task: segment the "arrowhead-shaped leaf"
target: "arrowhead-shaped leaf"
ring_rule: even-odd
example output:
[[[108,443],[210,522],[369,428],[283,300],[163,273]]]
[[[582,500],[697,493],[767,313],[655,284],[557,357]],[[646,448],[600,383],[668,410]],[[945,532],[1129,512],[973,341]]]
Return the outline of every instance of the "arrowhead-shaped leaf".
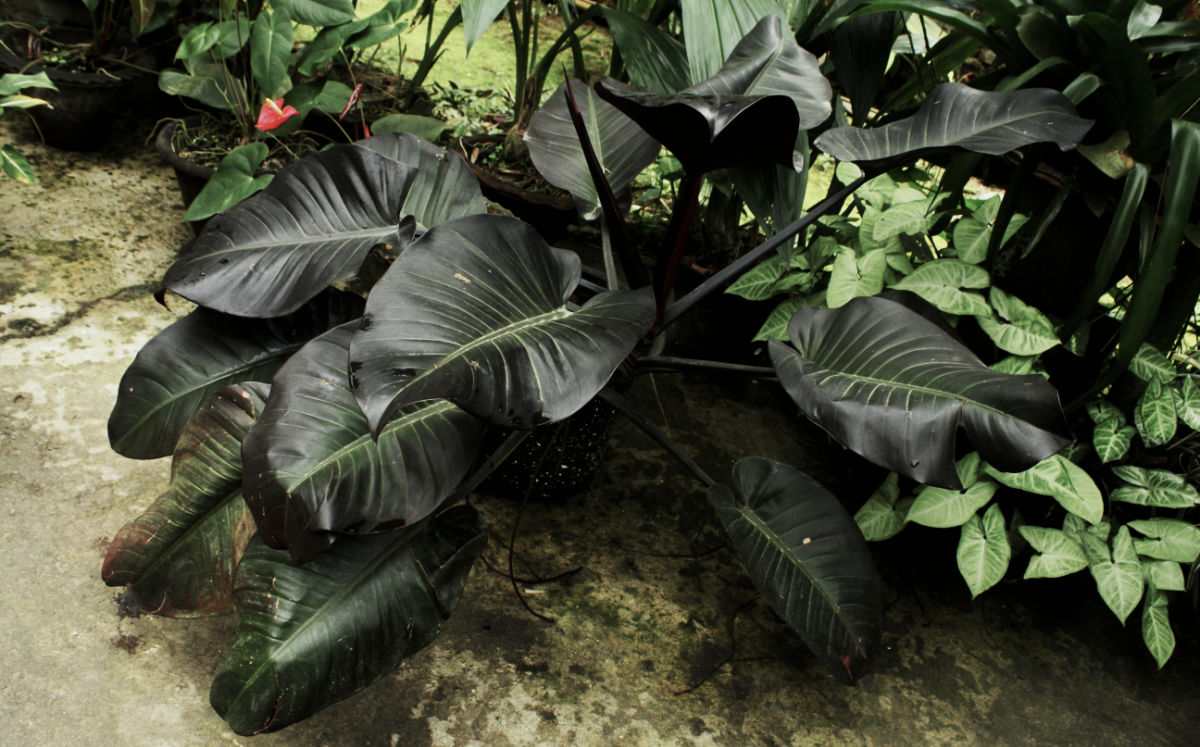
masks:
[[[532,160],[538,171],[547,182],[568,192],[574,197],[585,219],[593,220],[601,215],[601,202],[567,106],[564,83],[534,115],[524,136]],[[614,193],[620,193],[628,187],[642,170],[653,163],[661,146],[632,120],[611,104],[599,97],[591,86],[573,79],[569,81],[598,161]]]
[[[898,534],[904,527],[906,515],[913,500],[899,500],[898,475],[894,472],[889,474],[883,483],[854,515],[855,522],[866,540],[870,542],[886,540]]]
[[[1130,522],[1128,526],[1149,539],[1136,539],[1133,544],[1138,553],[1150,558],[1188,563],[1194,563],[1200,555],[1200,528],[1180,519],[1155,518]]]
[[[1147,589],[1142,618],[1142,631],[1144,643],[1154,658],[1160,670],[1172,656],[1175,646],[1175,637],[1170,624],[1168,596],[1157,588],[1152,587]]]
[[[247,320],[200,308],[166,328],[145,345],[120,380],[117,400],[108,422],[108,438],[114,451],[130,458],[147,459],[170,455],[185,425],[208,397],[230,383],[241,381],[268,381],[281,364],[312,337],[362,314],[363,300],[349,293],[330,290],[288,316],[273,319]]]
[[[1011,554],[1004,518],[999,506],[992,504],[981,519],[977,514],[971,515],[962,526],[956,557],[958,567],[974,598],[1001,581],[1007,570]]]
[[[913,272],[896,283],[893,288],[914,293],[944,312],[957,315],[989,316],[991,312],[987,302],[978,294],[964,290],[985,288],[991,283],[987,271],[974,265],[954,259],[939,259],[921,265]]]
[[[237,640],[218,668],[210,693],[211,704],[237,734],[248,735],[281,729],[355,693],[396,668],[404,660],[433,641],[457,604],[468,574],[486,541],[477,512],[466,506],[454,508],[411,528],[386,534],[344,538],[317,559],[302,566],[292,565],[286,552],[272,549],[257,538],[251,542],[238,570],[236,592],[239,616]]]
[[[1143,577],[1141,567],[1127,527],[1121,526],[1114,537],[1111,552],[1101,543],[1096,548],[1096,552],[1102,549],[1104,553],[1094,557],[1089,553],[1090,570],[1102,599],[1123,624],[1141,599],[1143,592]]]
[[[1018,298],[994,287],[989,290],[989,301],[1004,321],[998,321],[988,316],[979,317],[978,322],[983,330],[1001,350],[1020,356],[1036,356],[1058,345],[1059,341],[1053,325],[1047,317],[1035,308],[1024,303]]]
[[[1065,150],[1075,146],[1091,128],[1092,122],[1078,117],[1072,104],[1064,95],[1052,89],[1025,89],[1009,92],[978,91],[956,82],[937,86],[914,116],[874,128],[839,127],[828,130],[816,139],[814,146],[836,159],[850,161],[874,161],[932,148],[957,147],[984,154],[999,155],[1031,143],[1052,142]]]
[[[1130,448],[1135,431],[1134,427],[1121,424],[1114,420],[1106,420],[1096,425],[1093,432],[1093,446],[1102,463],[1109,463],[1118,461],[1124,457]]]
[[[1067,533],[1056,529],[1025,525],[1018,530],[1023,538],[1039,553],[1031,558],[1024,575],[1024,579],[1045,578],[1057,578],[1074,573],[1088,567],[1088,559],[1081,544]]]
[[[1056,391],[1040,376],[1011,376],[992,371],[933,322],[898,303],[877,297],[854,300],[838,310],[799,308],[790,325],[791,346],[771,342],[771,356],[784,387],[807,416],[849,448],[873,462],[924,483],[959,490],[960,484],[954,465],[957,431],[962,428],[987,462],[994,464],[999,460],[1013,470],[1025,469],[1062,448],[1068,441],[1054,432],[1064,426]]]
[[[1110,496],[1111,500],[1160,508],[1188,508],[1200,502],[1200,494],[1184,477],[1166,470],[1157,470],[1141,468],[1129,465],[1122,465],[1113,468],[1114,473],[1127,484],[1114,489]]]
[[[1007,472],[996,469],[990,465],[985,468],[989,476],[1008,487],[1030,493],[1053,497],[1064,509],[1091,524],[1099,522],[1103,514],[1104,504],[1098,487],[1087,472],[1064,456],[1056,454],[1021,472]]]
[[[461,216],[484,212],[484,205],[477,181],[461,158],[411,135],[384,135],[357,143],[340,146],[305,157],[280,171],[270,185],[262,192],[212,220],[168,271],[163,282],[168,289],[201,305],[238,316],[269,317],[291,312],[333,282],[353,276],[375,244],[402,244],[397,225],[410,215],[420,227],[427,228]]]
[[[256,176],[258,169],[269,153],[266,143],[256,142],[233,149],[222,159],[216,171],[189,206],[184,216],[186,221],[199,221],[226,210],[265,188],[273,178],[270,174]]]
[[[268,387],[262,383],[229,386],[216,394],[187,424],[173,456],[170,487],[142,514],[124,526],[109,545],[100,574],[107,585],[128,587],[126,595],[139,609],[166,616],[220,612],[232,607],[235,570],[255,527],[241,495],[242,467],[240,455],[242,440],[262,408]]]
[[[770,162],[797,167],[795,149],[798,132],[813,128],[830,116],[832,92],[829,82],[821,75],[816,57],[799,47],[779,17],[772,14],[762,19],[737,45],[716,75],[675,94],[641,92],[612,81],[597,84],[598,93],[626,114],[673,153],[690,172],[699,173],[725,167],[757,165]]]
[[[349,386],[347,374],[350,341],[359,322],[349,322],[305,344],[275,375],[270,399],[242,449],[246,466],[245,495],[266,544],[288,549],[295,560],[305,561],[334,541],[333,533],[369,533],[384,525],[413,525],[433,512],[448,498],[477,459],[484,436],[484,423],[443,399],[423,402],[390,423],[375,440]]]
[[[1147,385],[1134,411],[1136,429],[1148,447],[1163,446],[1170,442],[1177,430],[1177,420],[1174,395],[1170,387],[1158,380],[1150,380]]]
[[[407,249],[370,293],[362,327],[351,343],[352,386],[376,433],[409,405],[429,399],[448,399],[477,416],[503,426],[527,428],[568,417],[592,399],[652,325],[655,307],[649,289],[598,294],[575,312],[565,305],[580,280],[581,264],[576,254],[550,247],[531,227],[515,219],[496,216],[473,216],[433,229]]]
[[[709,498],[748,574],[773,608],[817,655],[833,660],[860,659],[868,656],[879,637],[881,609],[881,583],[862,535],[836,498],[815,481],[796,468],[752,456],[738,461],[733,471],[733,489],[720,484],[710,489]]]

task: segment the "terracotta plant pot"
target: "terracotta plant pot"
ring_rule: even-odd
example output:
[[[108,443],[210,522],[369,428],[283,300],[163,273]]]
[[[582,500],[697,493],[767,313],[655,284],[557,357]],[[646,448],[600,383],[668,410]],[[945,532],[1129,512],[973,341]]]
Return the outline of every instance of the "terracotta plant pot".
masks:
[[[504,139],[496,134],[460,138],[460,146],[470,167],[480,182],[484,196],[512,212],[515,216],[532,225],[546,238],[553,239],[564,235],[568,226],[575,222],[577,215],[574,203],[565,192],[556,193],[542,192],[525,189],[485,166],[472,160],[482,147],[494,147]]]

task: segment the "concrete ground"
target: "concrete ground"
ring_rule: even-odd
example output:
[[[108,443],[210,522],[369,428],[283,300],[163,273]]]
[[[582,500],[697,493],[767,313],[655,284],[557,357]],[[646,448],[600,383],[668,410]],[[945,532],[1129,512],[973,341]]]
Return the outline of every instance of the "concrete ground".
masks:
[[[548,575],[579,566],[568,582],[525,589],[527,603],[556,622],[547,625],[523,610],[507,580],[481,566],[474,569],[461,605],[437,642],[365,692],[279,733],[248,739],[232,734],[206,703],[211,673],[230,642],[235,619],[118,619],[113,591],[99,581],[100,562],[107,540],[165,489],[169,463],[129,461],[109,452],[104,428],[120,375],[141,344],[173,319],[149,294],[186,234],[172,174],[135,141],[115,155],[78,157],[23,143],[41,174],[38,188],[0,181],[0,566],[5,572],[0,588],[0,745],[424,745],[626,744],[719,745],[979,743],[986,744],[1194,744],[1200,720],[1196,616],[1177,606],[1180,650],[1164,672],[1155,674],[1132,622],[1127,631],[1079,585],[1005,585],[972,604],[962,583],[933,573],[920,547],[937,546],[942,567],[952,565],[952,544],[933,532],[879,551],[889,586],[883,649],[870,672],[852,687],[814,658],[771,616],[726,551],[703,552],[716,544],[712,520],[696,485],[629,426],[617,425],[611,441],[611,457],[592,492],[573,501],[527,508],[517,549],[520,572]],[[813,463],[802,442],[824,449],[768,384],[691,384],[661,376],[638,392],[647,409],[674,434],[693,436],[692,454],[718,473],[745,453]],[[502,567],[516,506],[502,498],[479,498],[493,532],[487,557]],[[0,139],[28,134],[9,123]],[[831,460],[827,478],[844,481]]]

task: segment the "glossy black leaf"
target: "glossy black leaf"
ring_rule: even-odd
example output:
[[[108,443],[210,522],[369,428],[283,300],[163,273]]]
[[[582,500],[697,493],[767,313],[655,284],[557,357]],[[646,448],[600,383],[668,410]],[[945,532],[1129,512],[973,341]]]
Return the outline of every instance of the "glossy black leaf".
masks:
[[[147,510],[124,526],[108,545],[100,576],[110,586],[126,586],[125,605],[169,617],[220,612],[232,607],[235,570],[255,527],[241,494],[242,468],[240,452],[243,439],[261,410],[269,387],[258,382],[226,387],[211,398],[187,424],[175,450],[169,488]]]
[[[567,418],[593,398],[653,323],[654,305],[649,289],[599,293],[574,312],[565,303],[578,284],[582,265],[576,254],[550,247],[531,227],[515,219],[497,216],[473,216],[437,227],[412,244],[374,288],[368,300],[362,327],[351,342],[352,387],[376,433],[411,404],[432,399],[447,399],[478,416],[502,426],[526,428]]]
[[[344,699],[394,670],[401,662],[433,641],[456,606],[469,572],[485,545],[486,535],[478,515],[471,507],[459,506],[405,530],[383,534],[344,538],[314,561],[300,566],[292,565],[286,552],[272,549],[256,537],[251,543],[238,570],[236,591],[239,620],[236,642],[219,666],[210,690],[210,703],[237,734],[248,735],[277,730]]]
[[[168,289],[203,306],[239,316],[270,317],[290,313],[332,283],[353,276],[372,247],[382,244],[402,245],[405,239],[397,232],[401,220],[411,216],[424,229],[461,216],[485,212],[478,183],[462,158],[412,135],[387,134],[353,144],[339,146],[307,156],[281,170],[265,190],[212,220],[167,271],[163,283]]]
[[[597,83],[597,91],[677,156],[688,170],[698,173],[724,167],[749,166],[772,162],[791,167],[798,167],[795,148],[798,132],[815,127],[830,116],[832,92],[829,82],[821,75],[816,58],[798,46],[779,17],[772,15],[763,18],[737,46],[715,76],[675,94],[647,93],[608,80]]]
[[[585,219],[594,220],[601,215],[601,202],[567,106],[564,83],[533,116],[524,137],[529,149],[530,157],[538,171],[547,182],[571,193]],[[597,96],[591,87],[573,78],[570,83],[584,121],[592,147],[614,193],[619,193],[628,188],[638,174],[655,160],[660,148],[659,143],[619,110]]]
[[[854,662],[866,658],[880,637],[882,585],[866,543],[854,520],[831,493],[802,471],[758,456],[741,459],[734,467],[732,489],[720,484],[711,489],[708,496],[731,541],[732,547],[755,584],[778,615],[801,636],[814,653],[843,665],[852,675]]]
[[[457,487],[478,456],[486,427],[481,421],[445,400],[433,400],[413,406],[385,428],[375,440],[348,384],[349,345],[358,321],[337,327],[305,345],[277,373],[264,411],[245,441],[242,454],[246,465],[245,496],[265,543],[273,547],[288,549],[295,560],[305,561],[333,542],[335,533],[368,533],[382,526],[412,525],[431,514]]]
[[[950,489],[962,489],[955,468],[957,431],[962,428],[986,462],[1005,472],[1021,472],[1061,449],[1070,440],[1060,435],[1066,426],[1056,390],[1043,377],[1001,374],[985,366],[974,354],[929,320],[893,301],[876,297],[855,299],[837,310],[802,308],[793,316],[788,332],[793,346],[772,342],[770,355],[782,384],[804,413],[847,447],[871,461],[920,482]]]
[[[1078,117],[1071,102],[1060,92],[1049,89],[1025,89],[1009,92],[978,91],[959,83],[938,85],[913,116],[874,128],[839,127],[828,130],[817,138],[814,145],[835,159],[853,161],[874,161],[934,148],[957,147],[984,154],[999,155],[1031,143],[1052,142],[1065,150],[1076,146],[1092,126],[1092,121]]]
[[[273,319],[242,319],[201,307],[163,330],[144,346],[121,379],[116,403],[108,421],[108,438],[114,451],[130,458],[148,459],[171,455],[182,429],[206,399],[226,385],[240,381],[269,381],[282,362],[311,338],[360,315],[364,305],[361,297],[330,289],[290,315]]]

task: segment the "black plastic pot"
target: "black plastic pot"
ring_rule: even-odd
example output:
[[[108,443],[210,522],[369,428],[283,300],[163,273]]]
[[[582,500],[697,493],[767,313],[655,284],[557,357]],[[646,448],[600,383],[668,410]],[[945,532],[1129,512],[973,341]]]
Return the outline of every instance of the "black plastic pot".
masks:
[[[481,490],[516,499],[528,498],[540,501],[561,499],[580,493],[589,486],[604,462],[609,431],[614,411],[607,403],[597,398],[575,414],[558,424],[544,426],[532,432],[503,464],[481,485]],[[493,447],[500,445],[508,433],[501,432],[494,435]]]
[[[515,216],[532,225],[546,238],[555,239],[565,234],[568,226],[576,221],[577,213],[573,201],[565,193],[558,195],[527,190],[505,179],[486,167],[473,161],[472,156],[480,145],[493,145],[501,142],[503,136],[491,135],[460,138],[461,149],[467,156],[467,163],[479,181],[484,196],[512,212]]]
[[[155,148],[162,160],[173,168],[184,207],[189,206],[215,172],[215,169],[201,165],[180,156],[175,150],[174,140],[180,121],[168,121],[158,132],[155,138]],[[208,221],[208,220],[188,222],[197,236]]]

